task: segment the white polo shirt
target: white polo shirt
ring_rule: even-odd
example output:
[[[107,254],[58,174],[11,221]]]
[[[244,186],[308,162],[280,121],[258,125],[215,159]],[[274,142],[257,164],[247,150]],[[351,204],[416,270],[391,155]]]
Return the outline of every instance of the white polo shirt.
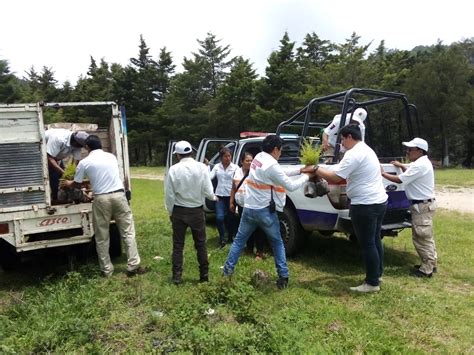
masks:
[[[165,193],[165,206],[169,214],[172,215],[174,205],[189,208],[194,208],[202,206],[207,198],[211,200],[215,200],[215,196],[213,192],[213,187],[209,175],[209,168],[204,164],[196,161],[191,157],[185,157],[175,164],[171,166],[167,174],[164,187]]]
[[[88,177],[91,183],[94,194],[102,194],[111,192],[125,188],[120,177],[117,158],[112,153],[105,152],[101,149],[97,149],[90,152],[89,155],[80,161],[76,169],[76,173],[74,179],[75,182],[79,183],[83,182],[85,176]]]
[[[434,180],[434,174],[433,167],[428,157],[425,154],[410,164],[406,171],[399,175],[399,179],[405,184],[405,192],[409,200],[421,200],[432,199],[435,197],[434,188],[435,187]]]
[[[334,148],[336,143],[341,117],[340,113],[334,117],[334,118],[332,122],[324,129],[324,133],[328,135],[328,144]],[[365,126],[363,122],[359,119],[355,117],[352,118],[359,123],[359,127],[361,132],[362,141],[366,140],[365,139]],[[343,124],[345,125],[349,124],[351,114],[347,114],[346,118],[346,122]]]
[[[387,201],[388,197],[383,184],[379,161],[375,153],[368,145],[360,140],[356,145],[347,151],[340,163],[333,166],[331,170],[335,172],[340,177],[347,180],[347,185],[346,189],[347,195],[351,200],[351,204],[356,205],[360,205],[379,204]]]
[[[53,157],[57,160],[61,160],[67,157],[72,153],[75,160],[81,160],[81,147],[76,148],[71,146],[71,136],[73,132],[66,129],[58,128],[56,129],[50,129],[45,131],[46,148],[47,154]]]
[[[219,163],[214,166],[210,174],[211,181],[215,177],[217,177],[217,185],[215,193],[218,196],[230,196],[232,185],[232,179],[236,170],[240,167],[234,163],[230,163],[228,167],[225,169],[222,163]]]

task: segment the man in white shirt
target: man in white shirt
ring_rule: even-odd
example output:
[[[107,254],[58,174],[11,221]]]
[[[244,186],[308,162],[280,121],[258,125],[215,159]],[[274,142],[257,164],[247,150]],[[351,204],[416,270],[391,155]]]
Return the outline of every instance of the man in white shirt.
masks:
[[[427,155],[428,147],[426,140],[419,138],[415,138],[408,142],[402,142],[403,145],[407,147],[407,156],[412,163],[408,165],[403,164],[398,161],[392,161],[391,163],[402,170],[402,174],[398,175],[394,175],[383,172],[382,176],[386,179],[393,182],[405,184],[405,192],[411,203],[410,207],[412,222],[412,239],[416,250],[421,259],[421,265],[415,265],[415,269],[412,275],[416,277],[432,277],[433,273],[437,271],[437,254],[433,231],[433,223],[432,221],[436,208],[434,188],[434,174],[433,167]]]
[[[52,200],[57,200],[58,196],[59,180],[64,172],[64,167],[61,161],[72,154],[76,164],[81,158],[81,148],[83,147],[88,136],[87,132],[81,131],[74,132],[67,129],[50,129],[45,131],[45,138],[48,163],[49,178],[52,196]]]
[[[109,253],[110,236],[109,231],[110,221],[114,219],[125,245],[127,256],[127,277],[145,273],[147,269],[140,266],[140,257],[137,249],[133,216],[128,202],[125,195],[123,182],[120,177],[117,159],[113,154],[103,151],[100,138],[91,134],[85,141],[85,147],[89,153],[87,157],[80,161],[76,170],[74,181],[68,181],[64,182],[64,187],[80,187],[85,177],[89,178],[94,195],[92,210],[96,247],[101,271],[104,277],[112,276],[114,269]]]
[[[175,144],[173,154],[177,155],[179,162],[170,168],[166,177],[165,184],[165,206],[169,214],[172,223],[173,235],[172,268],[172,282],[177,285],[182,283],[183,261],[183,254],[186,229],[190,227],[192,234],[199,264],[200,282],[207,282],[209,265],[208,260],[206,242],[206,232],[205,217],[203,206],[206,198],[216,201],[216,197],[213,192],[213,187],[209,176],[208,167],[204,164],[196,161],[191,157],[192,153],[192,146],[186,141],[180,141]]]
[[[341,114],[337,114],[339,115],[335,115],[331,123],[324,129],[322,137],[322,148],[325,157],[332,158],[334,157],[334,152],[338,134],[340,125],[341,118]],[[361,132],[361,137],[363,142],[365,139],[365,127],[364,122],[367,116],[367,111],[362,108],[358,108],[352,113],[347,113],[345,122],[344,126],[352,122],[358,124]],[[342,152],[342,153],[344,149],[342,146]]]
[[[278,278],[276,286],[280,289],[287,288],[289,274],[287,265],[284,245],[281,236],[279,220],[276,211],[282,212],[286,201],[285,189],[292,191],[296,190],[309,180],[309,176],[304,174],[299,179],[291,180],[288,176],[300,174],[302,169],[298,168],[284,172],[278,163],[284,141],[278,135],[268,135],[262,143],[262,152],[258,153],[252,161],[246,187],[243,212],[237,234],[231,247],[224,266],[224,276],[232,275],[242,250],[251,234],[259,227],[264,231],[272,247]]]
[[[387,205],[388,196],[385,191],[381,174],[379,161],[374,151],[362,141],[359,125],[350,124],[341,129],[341,143],[347,151],[339,164],[332,166],[330,170],[315,166],[315,174],[333,183],[339,183],[345,179],[347,183],[346,191],[350,201],[350,214],[353,227],[363,253],[366,269],[366,277],[364,283],[350,289],[357,292],[376,292],[380,290],[380,281],[383,271],[383,247],[380,232]]]

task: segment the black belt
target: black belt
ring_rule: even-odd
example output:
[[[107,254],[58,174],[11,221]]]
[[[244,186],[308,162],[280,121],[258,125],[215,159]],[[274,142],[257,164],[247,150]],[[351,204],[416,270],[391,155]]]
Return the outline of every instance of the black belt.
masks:
[[[124,192],[124,189],[119,189],[117,190],[108,192],[99,194],[100,195],[112,194],[113,193]]]
[[[426,203],[435,201],[434,197],[433,199],[419,200],[410,200],[411,205],[412,204],[415,204]]]

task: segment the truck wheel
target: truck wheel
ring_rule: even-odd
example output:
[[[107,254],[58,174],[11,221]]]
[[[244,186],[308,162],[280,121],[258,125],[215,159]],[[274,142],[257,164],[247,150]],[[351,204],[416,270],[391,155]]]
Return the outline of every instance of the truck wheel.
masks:
[[[115,258],[121,256],[122,252],[121,245],[121,237],[118,228],[116,224],[110,224],[110,238],[109,253],[111,258]]]
[[[20,255],[14,250],[13,251],[13,247],[6,243],[1,242],[3,243],[0,243],[0,265],[4,271],[12,271],[14,270],[20,265],[21,261]]]
[[[296,254],[304,242],[305,238],[305,234],[298,220],[294,210],[287,206],[285,206],[283,212],[279,214],[280,228],[282,239],[284,243],[287,256],[292,256]]]

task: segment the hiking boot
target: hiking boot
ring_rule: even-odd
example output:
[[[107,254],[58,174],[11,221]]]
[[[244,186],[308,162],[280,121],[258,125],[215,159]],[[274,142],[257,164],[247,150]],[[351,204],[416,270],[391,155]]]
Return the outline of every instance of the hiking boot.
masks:
[[[434,273],[430,273],[428,274],[423,272],[418,269],[410,273],[410,275],[419,278],[431,278],[433,274]]]
[[[127,271],[127,276],[129,277],[133,277],[137,275],[141,275],[146,273],[150,270],[149,269],[148,267],[144,267],[140,266],[133,270]]]
[[[286,289],[288,286],[288,277],[279,277],[277,281],[276,280],[276,285],[278,289],[283,290],[281,289]]]
[[[421,266],[422,265],[414,265],[414,269],[418,270]],[[432,271],[432,273],[437,273],[437,267],[435,266]]]
[[[208,275],[201,275],[199,281],[200,283],[209,282],[209,278]]]
[[[354,287],[350,287],[350,290],[353,291],[363,293],[370,293],[379,292],[380,290],[380,286],[373,286],[365,282],[364,283],[358,286]]]

